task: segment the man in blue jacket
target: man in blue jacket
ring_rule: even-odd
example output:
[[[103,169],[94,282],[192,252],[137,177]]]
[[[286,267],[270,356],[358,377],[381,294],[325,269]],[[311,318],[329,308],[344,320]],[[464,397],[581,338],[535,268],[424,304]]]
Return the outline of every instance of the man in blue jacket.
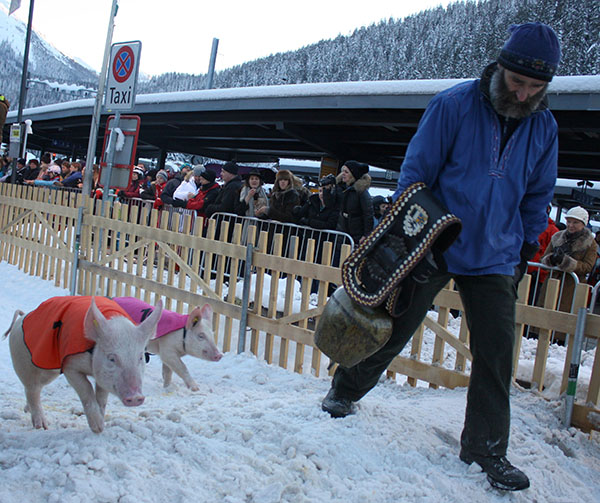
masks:
[[[435,271],[416,293],[408,313],[394,320],[392,337],[378,352],[351,368],[338,367],[332,381],[332,387],[322,404],[323,409],[335,417],[343,417],[355,411],[353,404],[375,386],[382,373],[403,348],[422,321],[438,292],[453,277],[459,290],[470,331],[470,348],[473,356],[459,459],[468,464],[478,462],[493,486],[507,491],[529,488],[528,477],[506,459],[510,426],[510,394],[517,286],[537,248],[537,238],[547,224],[545,210],[552,197],[557,171],[557,125],[545,102],[547,85],[556,72],[560,58],[560,46],[557,36],[549,26],[537,22],[510,27],[511,36],[504,45],[496,62],[488,66],[479,80],[462,83],[440,93],[430,102],[408,147],[394,199],[414,182],[424,182],[449,211],[462,219],[463,231],[444,255],[448,272]]]

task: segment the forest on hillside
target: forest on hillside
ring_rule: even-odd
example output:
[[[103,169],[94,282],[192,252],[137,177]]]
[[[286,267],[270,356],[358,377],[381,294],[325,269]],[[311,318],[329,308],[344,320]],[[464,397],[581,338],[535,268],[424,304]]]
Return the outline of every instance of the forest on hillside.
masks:
[[[224,88],[326,82],[461,78],[478,77],[483,67],[496,58],[503,43],[508,36],[507,28],[512,24],[533,21],[545,22],[555,29],[561,41],[563,55],[558,75],[600,75],[600,0],[462,0],[398,20],[388,19],[367,27],[357,28],[352,34],[318,42],[294,51],[279,53],[217,72],[214,77],[213,88]],[[98,86],[91,72],[65,57],[63,62],[44,56],[38,56],[30,77],[80,84],[89,87]],[[138,83],[138,94],[205,89],[207,80],[206,74],[166,73]],[[4,56],[0,61],[0,81],[10,80],[13,85],[4,88],[4,94],[17,104],[19,79],[5,79],[9,75],[20,75],[21,59],[5,42],[0,47]],[[45,86],[35,85],[28,90],[27,107],[81,98],[86,95],[70,95]]]
[[[460,78],[478,77],[483,67],[495,59],[508,35],[507,28],[512,24],[534,21],[546,22],[555,29],[562,43],[562,59],[558,75],[591,75],[600,73],[600,0],[488,0],[484,1],[462,1],[422,12],[400,20],[389,19],[373,25],[356,29],[351,35],[322,41],[291,52],[279,53],[216,73],[214,79],[214,87],[219,88],[326,82],[352,81]],[[144,93],[201,89],[205,87],[206,75],[167,73],[140,84],[140,91]]]

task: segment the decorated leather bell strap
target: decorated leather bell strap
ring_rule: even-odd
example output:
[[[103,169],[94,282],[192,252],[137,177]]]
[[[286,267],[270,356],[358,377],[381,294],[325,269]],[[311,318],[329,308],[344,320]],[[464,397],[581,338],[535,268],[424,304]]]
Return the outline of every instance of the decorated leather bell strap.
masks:
[[[383,303],[441,236],[440,246],[444,251],[454,240],[460,231],[460,220],[439,204],[428,188],[422,183],[416,183],[407,188],[396,201],[379,224],[350,255],[342,265],[342,283],[351,299],[364,306],[375,307]]]

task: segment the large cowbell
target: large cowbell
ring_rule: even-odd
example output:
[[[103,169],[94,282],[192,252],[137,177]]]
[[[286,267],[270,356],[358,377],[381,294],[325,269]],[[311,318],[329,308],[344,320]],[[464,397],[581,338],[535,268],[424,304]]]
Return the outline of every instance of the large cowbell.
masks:
[[[339,287],[332,295],[325,306],[315,331],[315,345],[333,361],[345,367],[352,367],[375,352],[387,342],[391,335],[392,329],[392,319],[383,307],[374,308],[362,306],[352,301],[343,287]]]
[[[442,206],[423,183],[416,183],[407,188],[396,201],[382,220],[342,264],[342,288],[338,288],[328,301],[315,332],[315,345],[334,361],[345,367],[353,366],[374,353],[385,344],[391,335],[393,317],[399,317],[409,308],[415,289],[420,287],[409,275],[419,262],[429,255],[433,257],[443,271],[445,267],[442,254],[453,242],[461,231],[461,220]]]

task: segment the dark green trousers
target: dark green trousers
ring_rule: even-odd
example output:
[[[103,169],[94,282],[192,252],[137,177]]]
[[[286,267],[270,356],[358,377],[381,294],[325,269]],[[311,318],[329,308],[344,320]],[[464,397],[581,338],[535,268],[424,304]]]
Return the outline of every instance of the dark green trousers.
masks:
[[[351,368],[338,367],[334,375],[332,384],[338,395],[356,402],[376,385],[381,375],[410,339],[429,310],[437,293],[453,278],[457,286],[463,303],[470,334],[470,347],[473,357],[467,399],[465,421],[461,439],[461,447],[469,453],[482,456],[497,455],[502,456],[506,454],[510,425],[510,410],[509,395],[511,380],[513,347],[514,343],[516,290],[512,276],[497,275],[467,276],[445,274],[432,277],[430,281],[418,289],[408,312],[401,317],[394,319],[391,339],[378,352]]]

